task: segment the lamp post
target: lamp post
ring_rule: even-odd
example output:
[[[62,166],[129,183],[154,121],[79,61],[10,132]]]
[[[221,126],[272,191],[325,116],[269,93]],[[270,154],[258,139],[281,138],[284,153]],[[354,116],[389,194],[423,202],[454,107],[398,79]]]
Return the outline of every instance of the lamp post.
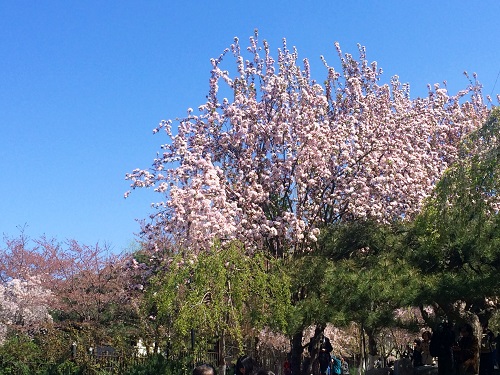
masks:
[[[77,349],[77,344],[78,343],[74,342],[71,345],[71,356],[73,361],[77,360],[76,359]]]

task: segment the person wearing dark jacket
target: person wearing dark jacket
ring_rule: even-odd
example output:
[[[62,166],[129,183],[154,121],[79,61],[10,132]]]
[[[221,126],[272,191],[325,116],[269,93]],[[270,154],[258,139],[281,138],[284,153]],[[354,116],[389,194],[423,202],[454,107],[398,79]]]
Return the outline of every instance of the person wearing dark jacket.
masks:
[[[458,345],[453,347],[458,373],[460,375],[472,375],[478,373],[478,366],[477,359],[479,355],[478,339],[474,336],[472,327],[470,324],[466,324],[460,328],[460,338],[458,342]]]
[[[454,371],[453,360],[454,362],[453,347],[455,343],[455,334],[451,323],[447,322],[442,322],[433,333],[429,346],[431,356],[438,358],[438,375],[452,375]]]
[[[413,350],[412,357],[413,366],[416,367],[423,366],[422,355],[422,345],[421,340],[417,338],[417,339],[414,340],[414,346]]]

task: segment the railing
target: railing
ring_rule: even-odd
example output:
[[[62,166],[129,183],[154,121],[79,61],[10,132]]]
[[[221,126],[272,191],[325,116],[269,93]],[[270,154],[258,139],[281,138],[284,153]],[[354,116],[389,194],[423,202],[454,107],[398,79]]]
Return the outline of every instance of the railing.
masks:
[[[77,356],[76,362],[84,368],[84,375],[94,375],[102,373],[113,375],[120,375],[124,373],[133,366],[146,363],[150,358],[136,355],[116,354],[95,354],[85,353]],[[215,366],[219,366],[220,362],[219,353],[211,351],[196,351],[198,352],[182,351],[184,352],[172,353],[165,357],[169,361],[186,363],[188,368],[192,368],[196,363],[209,363]],[[283,375],[283,364],[286,358],[286,353],[274,349],[266,348],[254,353],[250,353],[256,360],[259,365],[265,368],[273,371],[277,375]],[[226,359],[228,368],[233,365],[236,359],[231,357]],[[191,373],[186,371],[186,375]]]

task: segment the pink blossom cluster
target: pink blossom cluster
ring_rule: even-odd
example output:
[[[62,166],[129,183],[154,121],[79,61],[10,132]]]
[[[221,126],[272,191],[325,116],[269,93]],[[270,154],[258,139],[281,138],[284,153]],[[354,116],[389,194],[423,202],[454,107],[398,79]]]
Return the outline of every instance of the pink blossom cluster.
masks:
[[[415,215],[447,167],[457,159],[457,147],[463,136],[478,128],[485,121],[489,110],[483,102],[480,86],[476,81],[454,96],[438,84],[429,88],[428,97],[411,99],[408,85],[402,84],[397,76],[392,77],[390,84],[379,83],[382,72],[375,62],[369,64],[363,47],[359,47],[360,58],[356,59],[337,48],[341,69],[337,70],[323,59],[327,73],[323,85],[312,79],[308,59],[299,64],[297,51],[288,49],[285,41],[274,60],[267,42],[259,43],[255,34],[246,52],[250,58],[245,59],[238,40],[217,59],[213,59],[208,99],[195,115],[191,108],[173,131],[171,121],[162,121],[154,132],[164,130],[168,138],[151,169],[137,169],[126,175],[132,188],[153,187],[161,196],[145,232],[167,235],[180,245],[195,252],[209,249],[214,240],[241,240],[251,248],[267,248],[276,252],[310,249],[319,236],[319,228],[328,223],[367,218],[383,222],[410,218]],[[221,69],[230,50],[237,62],[235,75]]]
[[[27,330],[34,326],[38,326],[46,322],[52,321],[49,311],[49,301],[52,296],[51,291],[43,287],[39,279],[35,277],[31,277],[25,280],[17,279],[12,279],[4,283],[0,283],[0,344],[2,343],[7,333],[7,328],[13,326],[21,327]]]

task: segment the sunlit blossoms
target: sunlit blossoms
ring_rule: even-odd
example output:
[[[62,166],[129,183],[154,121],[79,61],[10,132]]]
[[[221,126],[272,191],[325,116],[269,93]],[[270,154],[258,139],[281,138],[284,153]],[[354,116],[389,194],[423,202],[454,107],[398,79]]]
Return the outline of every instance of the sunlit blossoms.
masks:
[[[316,241],[322,224],[368,218],[381,222],[410,218],[420,209],[422,203],[444,171],[457,157],[457,146],[462,137],[482,125],[488,114],[477,81],[455,95],[450,95],[445,88],[435,85],[425,98],[410,99],[408,85],[401,84],[395,75],[387,85],[379,83],[381,71],[375,62],[369,63],[361,46],[359,61],[337,48],[341,66],[339,71],[324,61],[327,73],[322,84],[312,79],[308,60],[299,65],[297,52],[287,48],[285,41],[274,59],[266,42],[259,44],[256,36],[251,38],[246,61],[237,41],[217,59],[213,58],[208,101],[199,107],[199,115],[190,111],[173,131],[171,121],[163,121],[155,131],[164,130],[169,139],[149,170],[135,170],[127,176],[133,188],[152,187],[162,196],[145,233],[166,233],[182,246],[196,251],[207,249],[214,240],[241,240],[251,248],[265,247],[279,254],[286,250],[308,249]],[[234,76],[221,68],[230,51],[235,56],[236,70]]]
[[[17,329],[28,330],[47,322],[53,321],[48,311],[49,301],[52,295],[50,291],[43,287],[37,278],[30,278],[27,280],[13,279],[5,283],[0,283],[0,344],[2,343],[9,327],[17,327]]]

